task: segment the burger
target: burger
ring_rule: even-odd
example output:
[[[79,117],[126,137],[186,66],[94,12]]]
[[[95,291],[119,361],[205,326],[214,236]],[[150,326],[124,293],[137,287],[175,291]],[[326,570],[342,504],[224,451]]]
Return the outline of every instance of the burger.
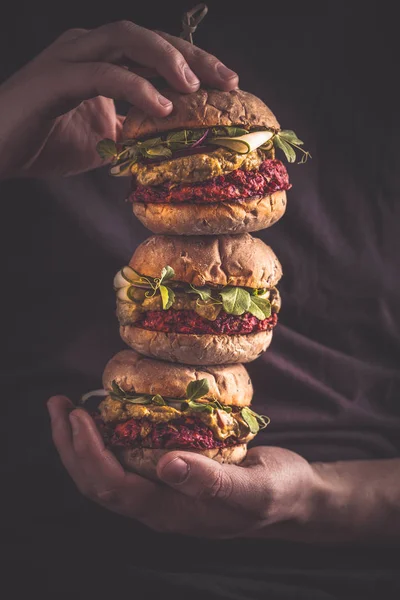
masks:
[[[150,477],[155,477],[157,460],[166,452],[177,449],[196,452],[222,463],[239,464],[246,455],[247,443],[253,439],[259,430],[267,426],[269,419],[254,412],[250,407],[253,391],[249,375],[243,365],[211,366],[200,369],[191,366],[177,365],[144,357],[132,350],[118,352],[106,365],[103,376],[104,398],[92,413],[107,447],[113,451],[126,469]]]
[[[199,365],[240,363],[251,362],[270,345],[273,329],[277,323],[281,302],[276,286],[282,275],[281,266],[272,249],[261,240],[245,233],[237,235],[207,236],[176,236],[154,235],[138,246],[129,263],[116,274],[114,281],[117,299],[117,316],[119,320],[121,338],[132,348],[144,355],[174,362]]]
[[[296,150],[302,152],[304,161],[308,155],[301,147],[303,143],[293,131],[281,129],[273,113],[258,97],[241,90],[225,91],[200,89],[192,94],[184,94],[168,89],[161,93],[173,102],[174,110],[165,118],[152,118],[138,108],[131,107],[123,124],[122,141],[103,140],[96,146],[101,157],[112,160],[111,175],[131,177],[131,188],[128,198],[134,213],[149,230],[155,233],[187,235],[235,234],[260,230],[270,226],[283,216],[286,208],[286,192],[291,186],[285,166],[274,154],[278,148],[290,163],[296,161]]]

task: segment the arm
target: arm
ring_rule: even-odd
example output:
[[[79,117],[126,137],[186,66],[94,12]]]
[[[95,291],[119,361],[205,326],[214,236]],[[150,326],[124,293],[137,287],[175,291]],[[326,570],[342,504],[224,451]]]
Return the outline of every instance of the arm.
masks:
[[[53,438],[64,465],[83,494],[108,509],[137,520],[160,532],[178,533],[200,537],[220,538],[239,537],[260,537],[316,543],[386,543],[400,540],[400,481],[398,477],[400,460],[344,462],[333,464],[309,463],[300,456],[283,448],[259,447],[251,449],[241,466],[223,465],[195,453],[174,450],[160,458],[157,469],[160,482],[149,481],[132,473],[125,472],[112,453],[105,448],[101,437],[89,415],[81,409],[76,409],[68,399],[59,396],[51,399],[48,404],[52,423]]]
[[[278,524],[264,530],[263,534],[269,537],[293,540],[324,543],[345,542],[383,542],[400,541],[400,459],[389,459],[330,463],[313,463],[312,467],[315,474],[314,491],[301,519]]]

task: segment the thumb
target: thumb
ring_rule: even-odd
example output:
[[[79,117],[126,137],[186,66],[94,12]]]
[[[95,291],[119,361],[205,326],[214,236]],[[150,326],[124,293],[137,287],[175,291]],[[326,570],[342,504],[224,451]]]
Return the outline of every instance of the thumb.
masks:
[[[162,481],[178,491],[188,496],[198,498],[218,498],[226,500],[233,497],[238,501],[245,484],[245,469],[231,465],[222,465],[216,461],[194,452],[173,451],[166,454],[159,460],[157,467],[157,474]]]

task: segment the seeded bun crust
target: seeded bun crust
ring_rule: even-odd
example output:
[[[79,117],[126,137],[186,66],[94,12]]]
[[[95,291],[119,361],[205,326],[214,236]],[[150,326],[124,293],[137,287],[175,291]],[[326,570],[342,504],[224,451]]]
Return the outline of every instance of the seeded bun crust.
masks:
[[[198,203],[182,203],[178,204],[162,203],[152,203],[132,202],[132,208],[135,215],[151,232],[159,234],[196,235],[238,234],[257,231],[271,226],[282,217],[286,209],[286,191],[278,191],[264,197],[239,200],[232,202],[223,202],[206,204]]]
[[[140,244],[135,251],[129,264],[137,272],[152,277],[159,277],[162,268],[168,265],[174,269],[175,273],[174,279],[197,286],[212,285],[230,285],[239,287],[268,288],[275,286],[282,276],[282,269],[279,261],[271,248],[261,240],[253,237],[248,233],[236,235],[208,236],[176,236],[156,235],[152,236]]]
[[[272,129],[276,131],[280,130],[280,126],[275,116],[267,106],[258,98],[252,94],[241,90],[225,91],[201,88],[196,92],[189,94],[183,94],[170,89],[159,90],[162,94],[173,102],[173,110],[168,116],[160,118],[151,117],[137,107],[131,107],[123,124],[123,139],[130,139],[142,138],[170,130],[180,129],[203,128],[218,126],[230,126],[234,125],[249,129],[257,127]]]
[[[240,364],[228,366],[211,366],[200,369],[195,367],[169,363],[145,357],[132,350],[123,350],[110,359],[105,368],[103,375],[103,388],[111,392],[113,379],[125,391],[133,393],[154,395],[159,394],[165,397],[178,398],[185,398],[187,385],[191,382],[205,378],[209,384],[209,392],[203,397],[216,400],[223,404],[234,406],[250,406],[253,390],[250,378],[244,366]]]
[[[167,333],[143,329],[130,325],[120,327],[120,336],[126,344],[141,354],[163,360],[193,365],[217,365],[252,362],[264,351],[268,348],[272,340],[273,333],[265,331],[244,335],[216,335],[204,334],[200,335],[192,334]]]
[[[158,479],[156,470],[159,459],[166,453],[172,451],[165,449],[156,449],[140,448],[128,449],[130,448],[118,449],[116,448],[112,451],[115,452],[118,458],[126,470],[131,471],[150,479]],[[247,444],[241,444],[239,445],[223,448],[206,449],[200,450],[199,449],[193,450],[185,449],[184,452],[192,451],[217,461],[223,464],[240,464],[244,459],[247,453]]]

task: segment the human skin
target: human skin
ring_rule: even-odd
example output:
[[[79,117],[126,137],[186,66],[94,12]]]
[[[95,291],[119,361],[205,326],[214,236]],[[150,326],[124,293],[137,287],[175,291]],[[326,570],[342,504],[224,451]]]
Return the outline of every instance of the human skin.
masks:
[[[240,466],[224,465],[195,453],[180,451],[172,451],[161,458],[157,468],[159,482],[150,481],[138,475],[125,471],[112,453],[106,448],[93,420],[83,409],[76,408],[68,398],[56,395],[48,400],[54,442],[65,467],[82,494],[105,508],[143,523],[155,531],[210,538],[259,537],[327,544],[342,543],[379,543],[398,542],[400,535],[400,485],[398,477],[400,460],[355,461],[332,463],[309,463],[297,454],[281,448],[271,447],[257,447],[250,450],[245,461]]]
[[[105,165],[95,150],[97,142],[103,138],[120,139],[124,117],[116,113],[114,100],[122,100],[145,110],[150,116],[165,117],[173,110],[172,103],[161,95],[147,78],[162,76],[171,87],[183,93],[195,92],[201,83],[227,91],[238,88],[238,76],[215,57],[180,38],[146,29],[126,20],[105,25],[93,30],[73,29],[67,31],[35,58],[0,86],[0,179],[19,177],[44,177],[50,175],[72,175]]]

